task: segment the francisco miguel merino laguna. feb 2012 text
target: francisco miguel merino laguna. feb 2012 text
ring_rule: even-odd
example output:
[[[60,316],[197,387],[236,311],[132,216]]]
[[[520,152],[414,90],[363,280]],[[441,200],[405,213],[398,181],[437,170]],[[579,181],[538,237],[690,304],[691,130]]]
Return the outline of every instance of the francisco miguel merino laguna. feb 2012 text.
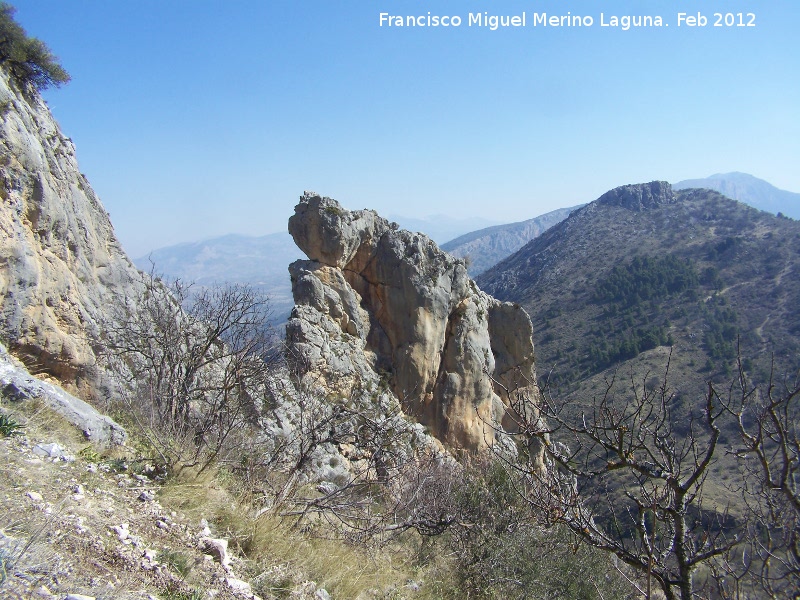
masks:
[[[601,12],[598,16],[565,14],[559,15],[535,12],[531,13],[523,12],[513,15],[498,15],[485,12],[469,13],[465,16],[457,15],[439,15],[428,12],[420,15],[398,15],[382,12],[379,15],[379,26],[392,28],[405,27],[429,28],[446,27],[483,27],[494,31],[502,28],[517,27],[592,27],[597,26],[618,28],[626,31],[633,28],[652,27],[669,27],[670,22],[660,15],[612,15]],[[725,13],[711,13],[707,15],[701,12],[692,13],[678,12],[672,21],[677,27],[756,27],[756,14],[751,12]]]

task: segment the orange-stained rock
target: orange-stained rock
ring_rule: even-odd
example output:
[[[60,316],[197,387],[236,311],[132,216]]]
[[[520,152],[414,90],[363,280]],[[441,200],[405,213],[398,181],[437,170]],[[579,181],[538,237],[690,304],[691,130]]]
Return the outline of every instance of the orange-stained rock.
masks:
[[[468,276],[464,261],[444,253],[426,235],[405,231],[369,210],[347,211],[334,200],[306,192],[289,221],[289,231],[310,260],[294,262],[290,268],[296,305],[287,328],[288,355],[297,369],[308,377],[321,377],[330,391],[347,395],[357,386],[387,385],[398,398],[405,412],[415,417],[449,448],[476,451],[493,443],[497,427],[513,428],[513,420],[506,417],[507,389],[532,399],[536,392],[532,328],[528,315],[518,306],[500,302],[481,291]]]

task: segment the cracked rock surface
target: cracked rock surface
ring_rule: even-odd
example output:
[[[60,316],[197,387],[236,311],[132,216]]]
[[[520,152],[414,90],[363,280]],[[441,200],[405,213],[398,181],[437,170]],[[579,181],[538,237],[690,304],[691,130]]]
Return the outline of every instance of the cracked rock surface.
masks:
[[[343,395],[376,381],[390,388],[406,411],[451,449],[475,451],[493,443],[497,425],[510,426],[511,419],[504,418],[509,400],[506,390],[529,396],[535,393],[535,371],[531,321],[520,306],[502,302],[481,291],[468,276],[465,262],[440,250],[434,242],[422,234],[405,231],[369,210],[347,211],[335,200],[307,192],[302,198],[289,222],[289,232],[309,260],[292,263],[290,270],[296,306],[287,327],[287,339],[294,366],[308,376],[321,376],[329,389]]]

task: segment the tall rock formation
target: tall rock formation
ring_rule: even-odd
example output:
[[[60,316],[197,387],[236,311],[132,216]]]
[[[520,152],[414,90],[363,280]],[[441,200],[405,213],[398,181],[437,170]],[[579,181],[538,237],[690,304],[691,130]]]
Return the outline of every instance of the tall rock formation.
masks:
[[[369,210],[347,211],[334,200],[306,192],[289,221],[289,232],[310,260],[293,262],[290,269],[296,306],[287,327],[287,341],[294,366],[308,377],[319,376],[331,392],[345,394],[378,380],[394,392],[406,412],[414,416],[450,448],[473,451],[493,443],[495,427],[502,422],[509,401],[505,390],[511,389],[523,396],[535,393],[535,370],[530,318],[519,306],[500,302],[480,291],[468,276],[464,261],[448,255],[426,236],[405,231]],[[505,426],[511,429],[512,419],[505,419]]]
[[[50,374],[69,387],[89,393],[96,382],[94,365],[97,346],[103,335],[103,323],[111,306],[121,306],[140,276],[117,241],[108,215],[79,169],[71,140],[63,135],[44,101],[34,89],[22,90],[0,68],[0,336],[12,352],[36,372]]]

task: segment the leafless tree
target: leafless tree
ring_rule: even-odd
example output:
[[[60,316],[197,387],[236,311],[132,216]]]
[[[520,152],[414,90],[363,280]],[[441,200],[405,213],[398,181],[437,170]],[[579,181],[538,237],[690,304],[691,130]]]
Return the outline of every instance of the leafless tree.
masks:
[[[640,384],[631,376],[627,394],[619,394],[616,376],[607,380],[604,394],[583,408],[557,402],[543,389],[540,402],[541,419],[526,418],[527,399],[513,395],[520,435],[542,439],[549,467],[544,471],[506,463],[525,475],[521,493],[544,522],[565,524],[583,542],[612,553],[642,574],[645,585],[642,591],[649,599],[654,582],[668,598],[696,599],[703,585],[694,580],[699,567],[725,560],[743,540],[742,523],[734,519],[724,499],[710,500],[703,488],[720,451],[720,419],[728,415],[713,385],[709,385],[702,410],[692,415],[674,415],[668,382],[669,364],[659,386],[647,386],[647,375]],[[676,418],[688,420],[688,433],[680,436],[675,430]]]
[[[437,535],[443,533],[454,519],[447,503],[456,480],[457,462],[432,446],[416,445],[417,435],[412,423],[400,412],[399,405],[392,408],[379,400],[372,406],[363,398],[346,404],[321,400],[313,394],[298,402],[299,415],[290,450],[284,454],[288,461],[282,469],[289,475],[276,498],[283,515],[297,517],[299,522],[312,517],[321,518],[347,539],[361,543],[380,543],[400,532],[413,529],[424,535]],[[325,482],[290,493],[289,486],[294,486],[317,449],[325,444],[332,444],[348,463],[348,476],[337,482]]]
[[[100,354],[121,383],[120,395],[139,429],[161,461],[171,470],[192,466],[206,469],[228,446],[229,438],[246,424],[265,399],[271,363],[276,359],[275,346],[269,330],[269,302],[250,286],[233,285],[201,289],[192,294],[192,286],[177,281],[167,285],[152,274],[145,277],[139,291],[126,308],[116,310],[106,330],[106,342]]]
[[[745,499],[752,516],[749,539],[757,568],[753,572],[757,582],[773,598],[793,597],[800,594],[800,428],[800,379],[777,378],[773,364],[768,381],[760,386],[750,381],[740,358],[737,379],[731,388],[726,404],[736,419],[742,444],[735,452],[744,471],[747,483]]]

